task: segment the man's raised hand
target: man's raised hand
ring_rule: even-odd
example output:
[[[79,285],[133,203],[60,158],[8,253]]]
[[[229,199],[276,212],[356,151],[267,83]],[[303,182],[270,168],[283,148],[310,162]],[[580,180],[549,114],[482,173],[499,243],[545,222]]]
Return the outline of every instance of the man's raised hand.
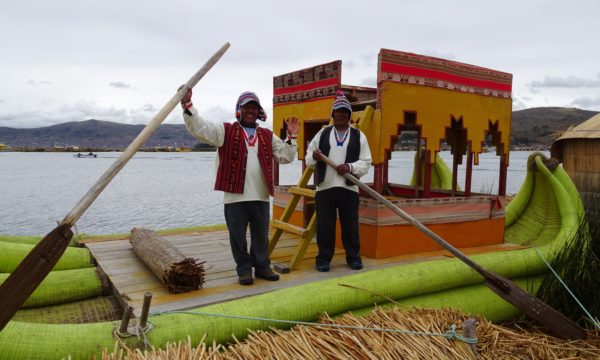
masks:
[[[298,118],[294,117],[292,117],[287,119],[286,118],[285,122],[287,129],[288,135],[292,138],[296,138],[299,131],[299,122]]]
[[[191,100],[192,98],[192,90],[191,88],[187,88],[187,92],[184,96],[181,101],[181,105],[184,109],[188,109],[192,107],[193,105]],[[178,91],[179,91],[186,86],[185,85],[181,85],[178,89]]]

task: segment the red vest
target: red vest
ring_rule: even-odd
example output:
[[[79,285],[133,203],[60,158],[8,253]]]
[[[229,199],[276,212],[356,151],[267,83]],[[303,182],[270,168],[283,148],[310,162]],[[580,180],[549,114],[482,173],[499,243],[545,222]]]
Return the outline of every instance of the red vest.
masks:
[[[244,129],[237,123],[224,123],[225,135],[223,145],[218,148],[219,162],[215,186],[213,189],[233,193],[243,193],[246,170],[247,154],[247,147],[244,135]],[[272,143],[273,133],[267,129],[257,127],[256,131],[258,151],[258,158],[270,196],[273,196],[274,192],[273,183],[273,164]]]

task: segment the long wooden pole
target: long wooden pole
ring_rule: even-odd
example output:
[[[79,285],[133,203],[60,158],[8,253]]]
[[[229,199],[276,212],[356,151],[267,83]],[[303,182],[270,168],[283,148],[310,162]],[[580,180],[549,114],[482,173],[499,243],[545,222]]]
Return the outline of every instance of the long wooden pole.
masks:
[[[0,331],[6,325],[16,312],[52,269],[67,247],[72,237],[71,228],[109,183],[137,151],[149,138],[187,93],[187,88],[193,88],[198,82],[226,52],[230,45],[226,43],[213,55],[167,103],[125,150],[121,156],[117,159],[65,217],[60,224],[43,238],[23,260],[10,276],[0,286]]]
[[[486,285],[504,299],[549,329],[556,335],[562,338],[569,339],[582,339],[586,337],[585,331],[568,318],[545,303],[520,288],[508,279],[484,269],[434,232],[430,230],[417,220],[396,206],[390,201],[363,183],[350,173],[345,173],[344,177],[358,186],[370,196],[384,204],[400,216],[454,255],[484,277]],[[324,155],[321,155],[324,162],[334,169],[338,166]]]
[[[151,136],[187,93],[187,88],[193,88],[206,73],[211,69],[227,50],[230,45],[226,43],[205,63],[203,67],[196,72],[190,79],[167,103],[155,116],[129,145],[120,156],[98,180],[71,211],[61,222],[72,227],[80,217],[94,201],[103,190],[139,149]]]

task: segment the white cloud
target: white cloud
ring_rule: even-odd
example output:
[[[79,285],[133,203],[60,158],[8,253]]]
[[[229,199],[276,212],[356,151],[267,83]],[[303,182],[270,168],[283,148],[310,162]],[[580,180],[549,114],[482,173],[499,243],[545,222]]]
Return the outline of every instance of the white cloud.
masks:
[[[512,110],[514,111],[526,109],[527,107],[526,103],[524,102],[525,98],[523,98],[513,97],[512,106]]]
[[[479,3],[469,0],[446,2],[427,0],[411,3],[383,0],[368,5],[352,0],[343,5],[317,0],[304,0],[300,11],[297,4],[273,0],[257,0],[242,11],[231,11],[232,5],[226,2],[208,2],[147,0],[84,2],[61,0],[46,2],[24,0],[5,3],[0,14],[0,41],[2,48],[0,59],[0,93],[4,101],[0,107],[0,121],[16,124],[44,124],[94,116],[127,123],[144,122],[173,95],[178,86],[183,83],[225,42],[231,42],[231,48],[194,89],[199,109],[220,108],[227,114],[203,110],[215,118],[230,121],[236,96],[244,90],[253,90],[258,93],[266,107],[270,107],[273,76],[343,58],[342,83],[349,85],[375,86],[378,51],[383,48],[433,56],[513,73],[513,93],[525,93],[532,98],[515,102],[515,106],[562,106],[576,99],[596,98],[588,91],[600,86],[597,61],[600,55],[595,32],[588,30],[600,11],[600,1],[554,2],[549,7],[546,0],[519,1],[515,0],[488,4],[485,10]],[[354,25],[360,19],[375,19],[366,26]],[[181,116],[175,112],[166,121],[181,122]],[[86,106],[75,106],[82,98],[90,103]],[[550,77],[546,74],[574,74],[570,76]],[[182,10],[186,20],[173,22],[168,19],[182,19]],[[567,95],[551,89],[569,90]],[[510,24],[510,26],[490,26],[490,24]]]
[[[584,109],[595,109],[600,108],[600,95],[595,96],[597,97],[583,97],[573,100],[572,105]]]
[[[154,112],[159,111],[151,104],[144,104],[140,109],[141,111],[148,112]]]
[[[377,87],[377,80],[376,76],[372,76],[374,77],[370,77],[362,79],[360,83],[360,86],[373,87]]]
[[[41,80],[35,80],[31,79],[25,84],[34,86],[43,85],[48,85],[53,84],[49,81]]]
[[[117,81],[115,82],[110,82],[108,85],[112,87],[117,88],[127,89],[133,87],[129,84],[121,81]]]
[[[81,100],[73,103],[47,107],[43,108],[39,107],[21,107],[17,109],[11,109],[7,107],[0,107],[0,126],[19,128],[27,128],[47,126],[65,122],[86,120],[93,119],[132,124],[146,124],[159,112],[152,104],[146,104],[137,108],[122,108],[110,106],[102,106],[93,101]],[[175,123],[181,123],[183,122],[179,109],[175,109],[167,118],[164,122]]]
[[[223,107],[219,106],[212,106],[203,111],[199,110],[202,117],[214,123],[231,122],[234,118],[233,110],[227,109]],[[268,113],[267,109],[264,110]],[[270,117],[268,115],[268,120]],[[267,114],[270,115],[272,114]]]
[[[571,75],[566,77],[556,77],[546,76],[543,80],[539,81],[533,81],[528,85],[533,88],[591,88],[600,87],[600,74],[594,79],[587,79],[574,76]]]

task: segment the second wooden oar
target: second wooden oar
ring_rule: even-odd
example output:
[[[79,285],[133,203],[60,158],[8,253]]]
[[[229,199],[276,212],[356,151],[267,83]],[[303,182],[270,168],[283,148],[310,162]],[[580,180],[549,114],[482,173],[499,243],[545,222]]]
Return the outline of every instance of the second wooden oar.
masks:
[[[396,206],[383,196],[363,183],[350,173],[345,173],[344,177],[358,186],[371,197],[383,203],[397,214],[435,241],[484,277],[485,284],[498,295],[533,319],[546,327],[557,336],[566,339],[584,339],[586,335],[585,331],[574,322],[544,302],[528,293],[506,278],[486,270],[417,220]],[[322,154],[323,161],[335,170],[338,165]]]
[[[109,168],[66,216],[59,225],[44,237],[23,260],[11,275],[0,285],[0,331],[6,325],[20,307],[48,274],[66,249],[72,237],[71,228],[109,183],[137,151],[150,137],[186,94],[189,88],[193,88],[197,83],[218,61],[230,46],[227,42],[214,54],[166,104],[124,151],[121,155]]]

